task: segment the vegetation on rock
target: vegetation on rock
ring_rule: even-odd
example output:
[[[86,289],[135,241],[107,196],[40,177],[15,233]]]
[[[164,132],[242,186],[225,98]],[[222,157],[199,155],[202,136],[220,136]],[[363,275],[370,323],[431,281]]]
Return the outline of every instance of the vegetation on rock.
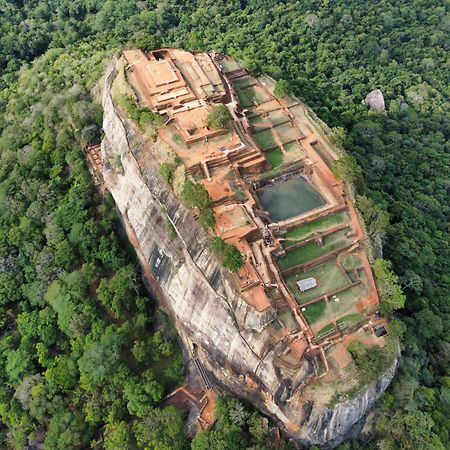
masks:
[[[229,124],[231,119],[231,115],[227,107],[223,103],[213,107],[209,113],[207,119],[207,127],[214,129],[218,129],[227,128]]]
[[[289,96],[292,92],[292,90],[290,84],[285,80],[277,80],[275,86],[274,90],[274,94],[276,97],[283,98]]]
[[[223,265],[232,272],[236,271],[242,267],[244,263],[243,257],[239,251],[234,245],[227,243],[219,237],[215,237],[211,245],[212,250],[219,255],[222,259]]]

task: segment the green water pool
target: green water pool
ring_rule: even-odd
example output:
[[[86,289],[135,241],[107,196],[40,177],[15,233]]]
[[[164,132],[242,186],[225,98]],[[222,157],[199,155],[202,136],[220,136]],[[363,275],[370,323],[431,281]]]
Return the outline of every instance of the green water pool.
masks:
[[[260,195],[260,199],[264,209],[268,211],[271,217],[274,222],[279,222],[304,213],[314,209],[323,205],[325,201],[319,193],[314,189],[315,188],[302,177],[297,177],[263,189]]]

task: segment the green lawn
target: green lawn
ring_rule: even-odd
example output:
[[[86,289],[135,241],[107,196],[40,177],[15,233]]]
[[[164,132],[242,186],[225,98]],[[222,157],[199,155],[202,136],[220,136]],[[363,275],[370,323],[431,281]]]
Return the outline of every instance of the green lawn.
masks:
[[[285,280],[291,292],[299,303],[302,304],[329,292],[331,292],[348,284],[347,280],[338,267],[335,260],[333,259],[317,266],[305,272],[303,271],[292,274],[285,277]],[[303,292],[301,292],[295,282],[308,277],[313,277],[317,279],[318,286]]]
[[[366,277],[361,279],[363,283],[355,286],[338,294],[340,301],[345,303],[350,302],[355,303],[355,299],[360,299],[368,294],[368,290]]]
[[[286,144],[285,143],[284,147],[287,152],[296,151],[301,151],[302,149],[301,145],[297,142],[291,142]]]
[[[271,150],[265,153],[268,160],[271,164],[273,169],[274,168],[280,167],[284,160],[284,156],[283,153],[280,148],[276,148]]]
[[[265,92],[260,86],[256,85],[255,86],[243,87],[236,89],[240,102],[243,107],[249,107],[258,104],[262,103],[271,99],[270,95]]]
[[[308,238],[312,236],[314,232],[319,231],[323,231],[332,227],[339,224],[349,220],[348,215],[344,212],[324,217],[316,221],[307,224],[298,228],[293,229],[289,231],[284,235],[282,237],[288,240],[282,242],[283,247],[286,247],[296,242],[301,241]]]
[[[258,114],[248,117],[251,124],[263,123],[267,125],[270,125],[270,123],[267,118],[262,116]]]
[[[358,299],[360,298],[361,290],[357,285],[355,287],[345,290],[337,294],[335,298],[330,298],[323,311],[322,318],[328,322],[339,316],[348,312],[354,308],[356,304]]]
[[[275,111],[270,111],[268,114],[268,119],[273,126],[275,126],[286,122],[289,121],[289,117],[282,111],[284,110],[273,110]]]
[[[238,63],[235,60],[231,59],[225,58],[220,61],[220,62],[225,72],[229,72],[240,69],[241,68]]]
[[[322,248],[314,242],[312,242],[288,252],[287,255],[279,260],[278,264],[281,270],[284,270],[310,261],[325,254],[339,249],[350,243],[349,239],[345,237],[346,230],[341,230],[324,238],[323,244]]]
[[[306,306],[304,312],[303,310],[301,311],[305,319],[308,323],[310,326],[314,323],[320,318],[324,311],[326,306],[324,301],[323,300],[316,303]]]
[[[286,122],[290,119],[280,110],[276,110],[274,111],[270,111],[267,116],[259,115],[259,114],[249,117],[250,122],[254,125],[259,124],[262,126],[271,126],[271,125],[275,126]]]
[[[272,133],[271,129],[267,129],[256,133],[255,132],[254,137],[257,142],[263,150],[266,150],[275,147],[277,144]]]
[[[266,91],[261,85],[257,84],[257,85],[252,86],[245,88],[245,89],[249,91],[258,104],[263,103],[272,99],[271,95],[266,92]]]

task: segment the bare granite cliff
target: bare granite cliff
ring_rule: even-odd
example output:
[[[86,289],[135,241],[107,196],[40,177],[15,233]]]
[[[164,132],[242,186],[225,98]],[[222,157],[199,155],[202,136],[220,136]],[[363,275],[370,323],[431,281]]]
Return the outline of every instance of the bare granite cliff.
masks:
[[[315,357],[306,358],[294,375],[275,365],[275,358],[284,350],[283,343],[272,346],[265,325],[273,320],[276,314],[275,309],[261,314],[242,299],[234,287],[230,274],[209,250],[208,235],[197,223],[191,212],[178,202],[168,185],[158,176],[158,164],[148,150],[148,145],[114,107],[111,96],[111,86],[117,72],[115,59],[109,67],[105,77],[102,100],[104,112],[103,127],[105,135],[102,144],[103,176],[120,212],[128,236],[135,248],[151,291],[173,317],[187,352],[199,360],[211,379],[224,389],[255,404],[265,413],[277,420],[294,440],[300,444],[313,444],[331,448],[358,432],[363,419],[373,403],[388,386],[395,372],[396,361],[375,385],[367,387],[353,400],[340,403],[332,409],[317,408],[299,400],[300,387],[315,376]],[[171,239],[168,222],[172,224],[177,237]]]

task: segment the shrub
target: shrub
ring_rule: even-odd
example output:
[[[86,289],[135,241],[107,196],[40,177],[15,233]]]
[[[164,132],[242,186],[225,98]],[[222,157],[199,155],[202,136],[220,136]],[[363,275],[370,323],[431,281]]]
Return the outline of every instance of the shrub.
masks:
[[[338,159],[333,161],[332,166],[332,171],[336,178],[350,183],[357,183],[361,182],[362,178],[362,173],[361,169],[358,165],[355,158],[350,155],[346,155]]]
[[[373,268],[377,284],[378,292],[381,299],[381,308],[382,313],[387,315],[392,314],[393,311],[404,307],[406,298],[399,283],[398,277],[392,270],[392,265],[388,260],[378,259],[374,263]]]
[[[141,129],[145,128],[147,126],[159,126],[163,124],[161,116],[157,114],[152,112],[148,108],[137,106],[135,99],[131,96],[126,94],[122,94],[117,96],[117,102],[119,107],[126,112],[130,119],[137,123]]]
[[[159,173],[164,179],[168,184],[172,184],[175,167],[173,164],[167,163],[162,163],[159,169]]]
[[[190,207],[198,207],[201,211],[203,210],[211,205],[211,201],[208,193],[202,184],[197,184],[187,179],[184,184],[183,189],[181,196],[186,205]]]
[[[348,350],[352,357],[359,373],[362,379],[366,382],[370,382],[377,379],[385,366],[386,360],[381,350],[378,346],[368,347],[357,341],[353,341],[348,346]]]
[[[200,213],[199,220],[200,224],[205,228],[213,228],[215,224],[215,219],[214,215],[213,210],[211,207],[207,207]]]

